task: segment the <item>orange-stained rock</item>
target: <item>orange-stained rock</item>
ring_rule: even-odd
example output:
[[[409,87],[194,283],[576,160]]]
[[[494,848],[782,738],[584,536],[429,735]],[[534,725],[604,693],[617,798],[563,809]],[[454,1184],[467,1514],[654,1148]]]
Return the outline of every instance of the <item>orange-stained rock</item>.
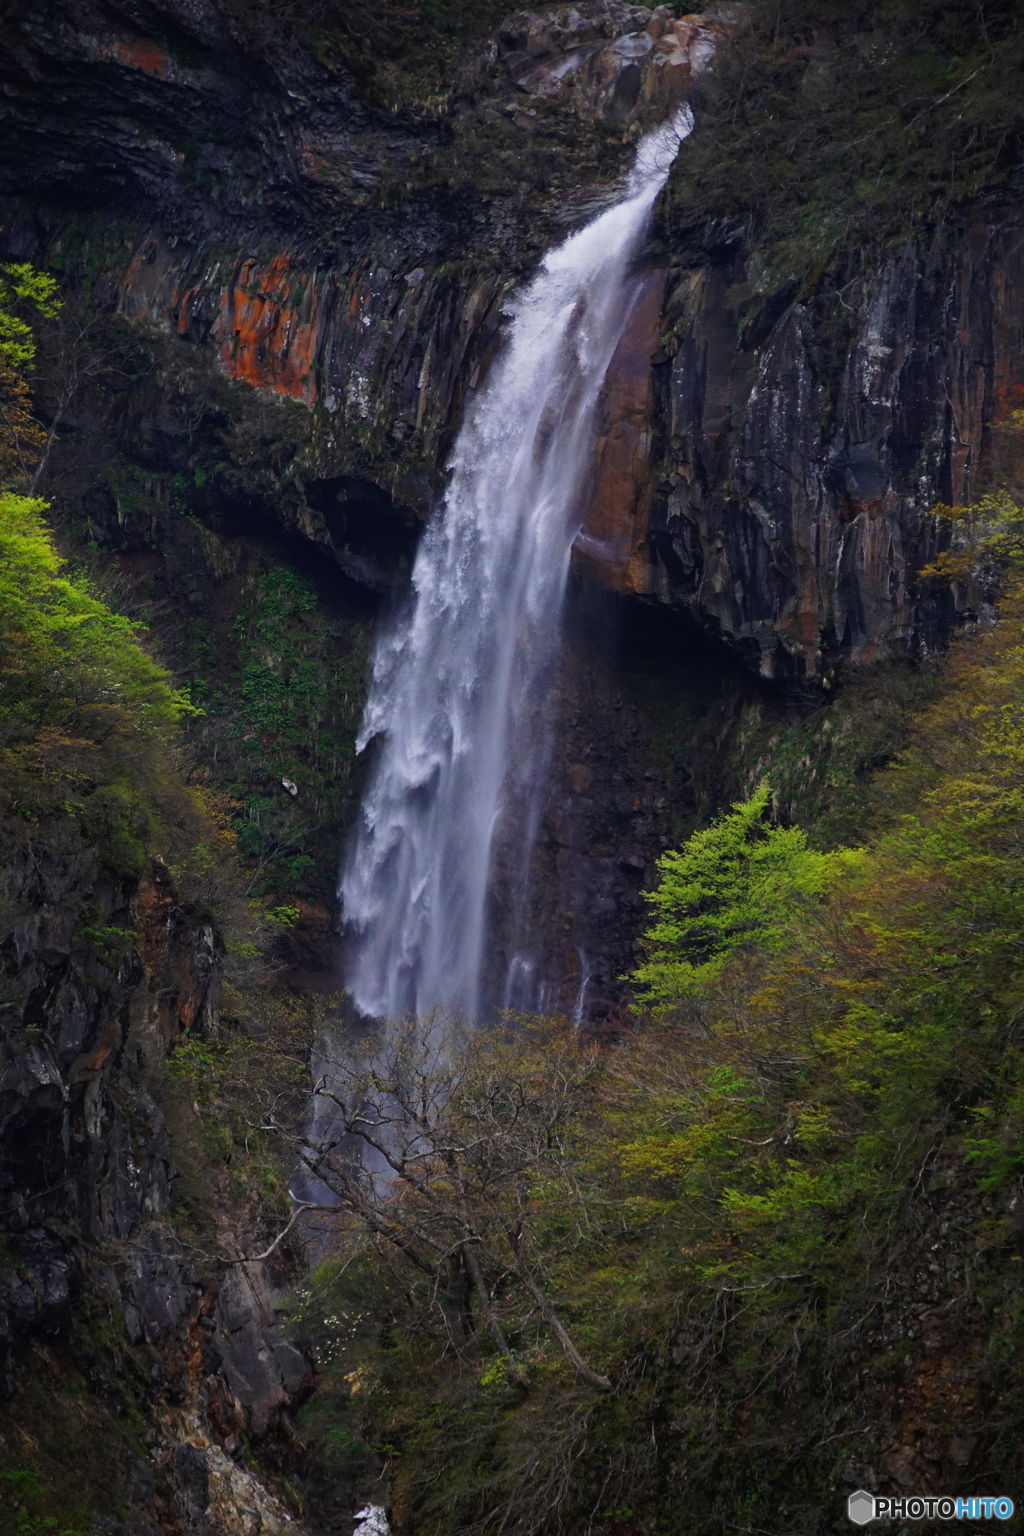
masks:
[[[318,395],[317,369],[329,308],[324,298],[331,280],[294,264],[286,251],[264,260],[240,253],[231,264],[215,264],[198,274],[176,271],[174,258],[156,234],[148,236],[134,251],[121,286],[118,310],[128,318],[148,318],[196,341],[211,340],[217,345],[222,365],[230,377],[312,404]]]
[[[664,269],[650,269],[639,276],[627,327],[610,364],[600,405],[601,418],[596,446],[594,490],[574,549],[577,563],[592,573],[606,587],[619,591],[644,591],[647,560],[642,548],[651,491],[650,457],[653,397],[651,362],[660,340],[660,320],[667,274]]]
[[[321,335],[322,294],[314,274],[292,268],[286,252],[273,257],[265,268],[252,259],[244,258],[221,298],[219,315],[212,332],[219,340],[223,363],[230,376],[258,387],[266,387],[310,404],[315,398],[317,353]],[[184,297],[179,315],[179,330],[187,329],[189,295]]]
[[[116,40],[114,46],[117,59],[122,63],[162,78],[166,76],[169,60],[167,53],[151,40],[142,39],[135,41]]]

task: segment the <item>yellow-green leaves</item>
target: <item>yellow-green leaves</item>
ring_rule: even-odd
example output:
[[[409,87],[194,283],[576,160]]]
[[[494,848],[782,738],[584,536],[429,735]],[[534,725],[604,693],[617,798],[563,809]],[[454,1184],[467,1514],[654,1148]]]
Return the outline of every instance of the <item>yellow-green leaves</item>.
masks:
[[[641,1007],[663,1013],[717,980],[736,951],[749,945],[775,950],[784,940],[801,900],[820,894],[826,884],[833,857],[812,850],[802,829],[775,827],[767,819],[771,789],[764,781],[747,801],[738,804],[709,827],[694,834],[680,850],[666,853],[658,861],[660,884],[647,898],[657,919],[643,937],[647,958],[631,977],[641,994]]]
[[[38,271],[26,263],[11,263],[0,268],[0,356],[19,372],[29,367],[35,358],[36,343],[28,315],[53,318],[61,307],[56,281],[52,276]]]
[[[1024,507],[1015,502],[1005,490],[983,495],[976,503],[960,506],[939,504],[931,509],[933,515],[951,529],[951,545],[920,571],[919,576],[958,582],[976,573],[1004,579],[1024,571]]]
[[[136,627],[89,593],[84,585],[61,574],[62,566],[43,518],[46,504],[37,499],[0,493],[0,710],[9,717],[16,710],[27,722],[44,720],[52,712],[66,722],[89,715],[95,724],[98,711],[123,729],[146,732],[171,725],[193,709],[185,694],[171,686],[167,672],[139,647]]]

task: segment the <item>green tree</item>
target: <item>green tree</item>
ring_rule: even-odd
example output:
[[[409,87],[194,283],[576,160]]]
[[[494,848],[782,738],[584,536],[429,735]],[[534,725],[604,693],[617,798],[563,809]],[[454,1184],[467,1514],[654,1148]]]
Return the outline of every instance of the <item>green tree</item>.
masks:
[[[31,324],[23,317],[26,308],[45,318],[54,318],[62,306],[53,276],[38,271],[25,262],[5,265],[0,271],[0,353],[11,366],[22,372],[32,365],[36,354],[36,344]]]
[[[31,395],[26,375],[35,360],[36,346],[32,325],[27,317],[54,319],[61,307],[55,279],[25,263],[12,263],[0,268],[0,485],[27,484],[30,478],[30,467],[42,458],[48,439],[33,414]]]
[[[836,857],[811,850],[803,829],[775,827],[767,820],[771,791],[765,780],[748,800],[739,803],[709,827],[694,833],[681,849],[665,853],[658,861],[660,884],[646,897],[657,918],[643,937],[646,958],[630,978],[642,994],[638,1007],[663,1013],[679,1002],[700,992],[720,976],[731,956],[744,945],[777,949],[788,933],[793,906],[802,898],[821,893]]]
[[[9,731],[17,721],[27,730],[58,716],[65,727],[88,716],[97,727],[101,716],[137,735],[169,727],[192,708],[185,694],[171,686],[167,672],[138,646],[136,625],[112,612],[83,585],[62,573],[63,564],[44,521],[44,501],[0,492],[0,712]]]

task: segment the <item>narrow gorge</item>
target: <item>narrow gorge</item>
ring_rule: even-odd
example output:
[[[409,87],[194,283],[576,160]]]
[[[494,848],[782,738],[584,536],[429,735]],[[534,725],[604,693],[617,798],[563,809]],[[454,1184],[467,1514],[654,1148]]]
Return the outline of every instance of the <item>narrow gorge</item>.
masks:
[[[1020,1504],[1020,1253],[1020,651],[1024,458],[1024,30],[1011,0],[718,0],[703,11],[609,0],[525,10],[488,0],[10,0],[0,17],[0,1043],[0,1536],[633,1536],[851,1530],[847,1497],[1005,1496]]]

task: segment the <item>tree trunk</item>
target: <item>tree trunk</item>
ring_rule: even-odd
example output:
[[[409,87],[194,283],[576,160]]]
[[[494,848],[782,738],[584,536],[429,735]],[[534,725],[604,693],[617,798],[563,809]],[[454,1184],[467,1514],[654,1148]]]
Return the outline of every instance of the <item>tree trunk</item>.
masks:
[[[527,1382],[505,1338],[499,1322],[493,1310],[474,1247],[475,1238],[468,1238],[463,1245],[466,1266],[479,1302],[482,1315],[500,1356],[506,1361],[507,1374],[511,1384],[528,1391]]]
[[[545,1320],[559,1341],[568,1360],[578,1374],[592,1389],[603,1392],[611,1390],[611,1382],[607,1377],[593,1370],[579,1354],[557,1316],[551,1303],[543,1294],[524,1263],[517,1258],[517,1274],[537,1304]]]

